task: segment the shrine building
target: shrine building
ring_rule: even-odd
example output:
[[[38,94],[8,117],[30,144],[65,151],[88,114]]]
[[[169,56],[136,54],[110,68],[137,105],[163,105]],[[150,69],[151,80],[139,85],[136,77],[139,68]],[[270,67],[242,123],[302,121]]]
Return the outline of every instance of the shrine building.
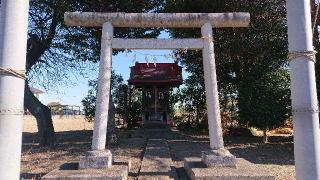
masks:
[[[132,85],[136,88],[141,89],[142,93],[142,122],[144,125],[157,123],[162,124],[170,124],[171,120],[169,116],[170,110],[169,95],[169,91],[171,87],[179,87],[182,83],[182,68],[176,63],[140,63],[136,62],[134,66],[131,67],[130,79],[128,81],[129,85]]]

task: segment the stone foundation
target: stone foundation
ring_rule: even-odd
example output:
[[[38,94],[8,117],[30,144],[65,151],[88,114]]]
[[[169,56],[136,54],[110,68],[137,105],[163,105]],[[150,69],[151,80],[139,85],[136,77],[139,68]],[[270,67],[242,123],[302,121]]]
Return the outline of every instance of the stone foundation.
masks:
[[[85,156],[80,158],[79,167],[79,169],[101,169],[111,167],[113,161],[111,152],[108,150],[104,150],[102,151],[88,151]]]
[[[188,175],[191,180],[247,180],[274,180],[275,178],[274,176],[270,175],[270,173],[264,169],[245,160],[240,158],[236,159],[237,163],[236,167],[217,166],[209,167],[202,162],[201,158],[186,158],[184,161],[184,168]]]
[[[61,166],[57,169],[52,171],[40,179],[45,180],[86,180],[90,179],[101,180],[125,180],[128,178],[128,174],[130,169],[130,161],[118,161],[113,163],[113,165],[108,168],[98,169],[79,169],[79,163],[76,162],[72,163],[66,163]]]
[[[202,162],[208,166],[208,167],[223,166],[232,167],[236,167],[236,157],[229,152],[228,150],[224,149],[219,149],[217,150],[203,151],[202,154]]]

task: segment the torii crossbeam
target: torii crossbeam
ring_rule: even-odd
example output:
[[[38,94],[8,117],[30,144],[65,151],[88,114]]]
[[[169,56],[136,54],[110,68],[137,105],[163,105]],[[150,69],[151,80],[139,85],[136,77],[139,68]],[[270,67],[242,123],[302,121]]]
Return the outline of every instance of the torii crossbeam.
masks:
[[[231,13],[108,13],[86,12],[66,12],[64,17],[66,25],[71,26],[99,27],[102,27],[105,22],[110,22],[115,27],[128,27],[141,28],[156,27],[179,28],[198,28],[202,27],[206,23],[210,23],[214,28],[237,27],[248,27],[250,22],[250,14],[245,12]]]

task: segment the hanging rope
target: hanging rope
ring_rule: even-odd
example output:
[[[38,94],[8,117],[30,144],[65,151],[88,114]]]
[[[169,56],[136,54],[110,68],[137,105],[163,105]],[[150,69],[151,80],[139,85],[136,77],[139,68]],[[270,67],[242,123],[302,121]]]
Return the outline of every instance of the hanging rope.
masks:
[[[318,52],[314,51],[292,51],[294,52],[290,52],[288,55],[288,60],[289,62],[297,58],[304,57],[305,57],[314,62],[316,62],[316,53]]]
[[[132,66],[134,66],[137,59],[136,55],[135,53],[132,61]]]
[[[148,67],[149,67],[149,63],[148,58],[149,57],[145,56],[145,60],[146,62]]]
[[[173,59],[181,58],[180,57],[179,53],[176,57],[174,53],[166,54],[155,54],[143,53],[136,51],[134,51],[130,49],[125,49],[124,52],[126,56],[127,56],[129,52],[130,50],[130,52],[135,54],[135,56],[138,55],[144,56],[150,58],[154,59],[152,58],[155,57],[160,57],[164,58],[168,60],[171,57]],[[180,49],[180,53],[186,53],[188,50],[187,46],[186,48]]]
[[[24,110],[20,109],[9,109],[11,110],[7,109],[0,109],[0,115],[23,115],[24,114]]]
[[[293,114],[297,114],[312,113],[319,113],[319,108],[315,107],[310,107],[312,108],[301,108],[293,109],[292,112]]]
[[[157,61],[156,57],[153,57],[154,66],[156,67],[157,65]]]
[[[166,58],[164,59],[169,60],[171,58],[173,59],[176,64],[181,57],[180,54],[171,53],[169,54],[151,54],[138,52],[130,49],[126,49],[124,50],[125,56],[128,56],[128,53],[134,53],[134,55],[132,61],[132,65],[133,67],[136,61],[137,63],[137,55],[145,56],[144,57],[144,59],[148,66],[149,66],[149,62],[150,64],[153,59],[154,66],[156,67],[157,65],[157,58],[159,57]],[[177,50],[181,53],[187,53],[188,51],[188,47],[185,48]]]
[[[0,67],[0,75],[9,75],[20,78],[24,80],[26,80],[27,79],[26,72],[25,70],[15,70],[10,68],[6,68]]]

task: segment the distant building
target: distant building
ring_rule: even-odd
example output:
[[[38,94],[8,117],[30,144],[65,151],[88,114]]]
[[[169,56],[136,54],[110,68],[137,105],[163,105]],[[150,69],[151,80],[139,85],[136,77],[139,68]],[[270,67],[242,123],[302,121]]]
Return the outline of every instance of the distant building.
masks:
[[[31,86],[29,86],[29,87],[31,91],[34,95],[39,101],[42,101],[42,94],[44,94],[44,92],[43,91],[38,89]]]
[[[59,102],[51,102],[46,105],[50,108],[52,116],[53,115],[61,115],[59,116],[66,115],[82,115],[82,112],[80,106],[72,105],[63,105]]]

